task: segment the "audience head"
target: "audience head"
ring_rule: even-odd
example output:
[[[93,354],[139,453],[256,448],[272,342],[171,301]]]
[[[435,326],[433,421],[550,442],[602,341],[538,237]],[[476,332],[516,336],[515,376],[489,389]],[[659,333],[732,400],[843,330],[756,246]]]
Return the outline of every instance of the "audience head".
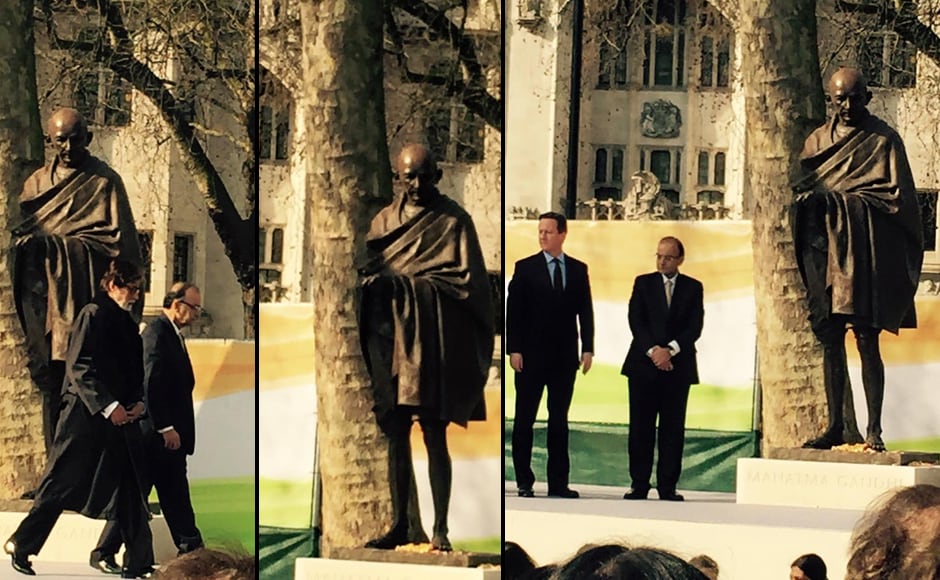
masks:
[[[689,560],[689,563],[700,571],[710,580],[717,580],[719,573],[719,567],[717,562],[707,555],[703,554],[696,556]]]
[[[161,566],[154,577],[163,580],[254,580],[256,576],[256,562],[253,556],[242,553],[236,553],[215,549],[201,548],[185,554]]]
[[[574,558],[560,565],[552,575],[550,580],[709,580],[702,572],[680,558],[666,551],[653,548],[630,548],[615,544],[592,546],[581,550]]]
[[[510,580],[519,579],[525,574],[535,569],[536,567],[534,562],[528,554],[519,545],[514,542],[505,542],[503,546],[501,561],[501,577]]]
[[[889,579],[940,579],[940,487],[927,484],[918,484],[881,497],[870,507],[856,525],[852,535],[846,580]]]
[[[808,553],[800,556],[791,563],[790,580],[827,580],[827,568],[825,563],[821,557],[814,553]]]

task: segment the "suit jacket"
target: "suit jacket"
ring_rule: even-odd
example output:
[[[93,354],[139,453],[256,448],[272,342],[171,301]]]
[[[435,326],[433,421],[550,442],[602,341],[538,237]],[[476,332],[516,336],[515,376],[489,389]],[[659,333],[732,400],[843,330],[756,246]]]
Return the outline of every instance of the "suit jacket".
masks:
[[[703,286],[698,280],[678,273],[673,292],[671,306],[667,305],[662,275],[658,271],[636,277],[629,304],[628,319],[633,338],[621,371],[626,377],[648,380],[670,380],[688,384],[698,384],[698,376],[695,343],[702,333],[704,312],[703,301]],[[678,343],[680,351],[672,360],[673,371],[660,371],[646,354],[649,349],[656,345],[666,347],[673,339]]]
[[[141,363],[141,341],[131,315],[104,293],[100,293],[78,312],[69,340],[61,412],[45,475],[37,490],[37,501],[54,500],[65,509],[77,511],[89,517],[112,519],[116,516],[120,487],[128,455],[139,484],[145,479],[140,431],[136,423],[117,427],[100,413],[115,401],[126,408],[143,399],[143,369]]]
[[[158,430],[171,426],[179,433],[181,443],[179,451],[190,455],[194,452],[195,432],[193,401],[192,394],[195,382],[192,366],[188,355],[170,320],[163,314],[149,324],[142,333],[143,345],[145,399],[148,415],[141,425],[147,439],[162,437]]]
[[[553,288],[544,254],[540,252],[517,262],[508,290],[506,348],[509,353],[521,353],[523,357],[523,371],[566,371],[578,368],[581,352],[594,352],[594,327],[593,310],[587,265],[569,255],[565,255],[567,281],[564,291],[559,294]],[[581,351],[577,348],[580,333]]]

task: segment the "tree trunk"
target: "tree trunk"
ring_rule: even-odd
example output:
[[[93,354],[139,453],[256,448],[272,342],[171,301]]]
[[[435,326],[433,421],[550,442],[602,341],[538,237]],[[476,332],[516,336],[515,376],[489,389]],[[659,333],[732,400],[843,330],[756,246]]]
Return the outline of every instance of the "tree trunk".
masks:
[[[741,43],[741,76],[745,96],[747,156],[746,182],[753,199],[753,247],[757,320],[757,339],[762,399],[763,446],[796,446],[825,429],[827,417],[822,368],[822,350],[808,323],[804,287],[797,268],[791,225],[790,205],[793,197],[789,184],[800,172],[798,157],[807,134],[826,120],[817,48],[815,0],[795,0],[791,2],[753,0],[739,3],[737,41]]]
[[[27,176],[43,163],[43,146],[37,96],[32,18],[33,0],[6,0],[0,4],[0,50],[5,56],[0,67],[0,175],[5,201],[0,207],[0,246],[8,250],[0,253],[0,414],[4,419],[0,424],[0,486],[4,496],[17,497],[25,490],[33,488],[44,464],[44,449],[41,424],[41,397],[32,385],[27,371],[25,341],[15,309],[12,287],[12,254],[10,229],[18,214],[18,197]]]
[[[371,217],[386,202],[391,191],[389,159],[385,131],[382,56],[383,3],[330,0],[303,0],[301,6],[304,58],[304,102],[307,125],[306,151],[313,264],[312,290],[315,313],[315,353],[318,411],[317,431],[322,487],[322,552],[327,557],[334,547],[357,546],[385,532],[390,521],[391,505],[388,489],[387,444],[375,421],[370,383],[360,349],[357,321],[357,266],[364,255],[365,234]]]

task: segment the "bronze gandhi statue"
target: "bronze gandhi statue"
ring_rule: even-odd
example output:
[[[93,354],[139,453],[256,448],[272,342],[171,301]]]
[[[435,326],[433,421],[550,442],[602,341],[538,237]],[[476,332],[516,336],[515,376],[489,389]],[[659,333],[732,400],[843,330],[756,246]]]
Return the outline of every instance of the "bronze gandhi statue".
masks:
[[[885,376],[879,346],[879,334],[883,329],[896,334],[900,328],[916,328],[914,297],[920,275],[923,252],[923,232],[912,174],[902,141],[897,132],[866,109],[872,95],[860,70],[842,67],[833,74],[828,85],[829,100],[836,110],[829,122],[809,135],[800,158],[804,176],[794,185],[795,199],[794,237],[799,267],[807,292],[811,324],[824,349],[824,373],[829,425],[823,434],[806,442],[803,447],[826,449],[845,443],[843,408],[847,377],[845,343],[846,328],[853,328],[862,364],[862,379],[868,410],[866,444],[874,450],[885,451],[881,423]]]
[[[388,550],[408,542],[408,506],[412,472],[410,434],[414,420],[420,423],[428,455],[430,480],[435,512],[432,545],[442,551],[452,550],[448,535],[447,517],[451,491],[452,469],[446,438],[447,425],[485,419],[483,390],[492,361],[494,338],[494,318],[491,290],[478,238],[471,217],[454,201],[439,192],[436,186],[442,174],[428,150],[421,145],[406,145],[397,159],[397,182],[402,186],[392,203],[380,211],[373,220],[367,238],[368,265],[359,271],[363,277],[360,322],[362,346],[372,381],[377,421],[389,440],[389,473],[393,512],[391,531],[366,546]]]

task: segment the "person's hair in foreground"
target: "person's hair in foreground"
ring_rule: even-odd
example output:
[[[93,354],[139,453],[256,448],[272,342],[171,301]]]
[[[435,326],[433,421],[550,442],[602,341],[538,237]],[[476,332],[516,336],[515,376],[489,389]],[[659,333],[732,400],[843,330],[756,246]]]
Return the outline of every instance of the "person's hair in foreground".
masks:
[[[523,548],[514,542],[505,542],[503,546],[501,561],[501,577],[508,580],[512,580],[520,578],[525,574],[536,568],[535,563]]]
[[[710,580],[717,580],[719,573],[719,565],[714,559],[704,554],[700,554],[690,559],[688,564],[690,564],[699,570]]]
[[[850,545],[850,557],[847,567],[846,580],[906,580],[910,579],[927,580],[940,580],[940,487],[927,484],[919,484],[882,496],[869,507],[854,528]]]
[[[808,580],[827,580],[827,567],[823,559],[815,553],[809,553],[800,556],[791,563],[791,568],[798,568]],[[793,576],[792,569],[791,571],[791,579]]]
[[[206,548],[201,548],[180,556],[161,566],[154,577],[163,580],[254,580],[256,576],[256,562],[254,556],[238,551],[228,551]]]
[[[567,562],[561,565],[551,576],[551,580],[709,580],[704,574],[686,561],[664,550],[645,547],[631,548],[615,544],[607,544],[586,549]]]

